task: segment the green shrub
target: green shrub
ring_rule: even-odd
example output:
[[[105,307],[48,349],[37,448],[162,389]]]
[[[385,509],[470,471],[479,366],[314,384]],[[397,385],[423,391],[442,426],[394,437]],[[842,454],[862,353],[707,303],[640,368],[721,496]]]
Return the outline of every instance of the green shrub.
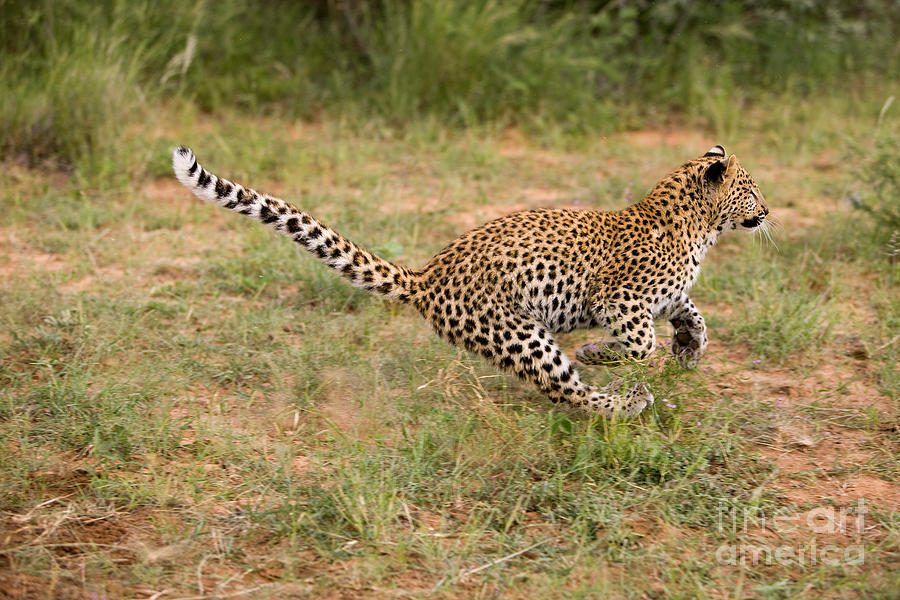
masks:
[[[67,164],[89,166],[85,163],[94,160],[98,150],[115,145],[120,137],[123,125],[128,123],[140,97],[137,75],[137,59],[128,57],[123,50],[125,39],[102,36],[85,25],[72,32],[71,42],[54,46],[45,59],[36,64],[24,66],[13,61],[0,66],[0,85],[8,91],[0,109],[0,129],[6,133],[1,140],[3,156],[23,156],[29,161],[52,158]]]
[[[866,192],[851,197],[854,206],[871,215],[877,225],[891,232],[900,231],[900,139],[895,135],[881,135],[873,138],[866,157],[858,175],[858,179]]]
[[[68,165],[102,167],[116,141],[124,140],[123,126],[136,118],[147,99],[183,98],[211,112],[228,107],[309,117],[321,111],[379,118],[401,125],[423,117],[452,125],[495,123],[594,131],[620,126],[632,118],[684,110],[692,118],[726,131],[738,121],[744,104],[768,93],[810,95],[852,77],[891,81],[898,73],[896,36],[900,15],[890,0],[865,0],[851,5],[837,0],[812,3],[802,0],[704,2],[699,0],[617,3],[582,0],[419,0],[415,2],[393,0],[293,2],[240,0],[190,3],[162,0],[35,1],[0,0],[0,84],[7,93],[0,115],[2,158],[21,156],[32,161],[52,157]]]

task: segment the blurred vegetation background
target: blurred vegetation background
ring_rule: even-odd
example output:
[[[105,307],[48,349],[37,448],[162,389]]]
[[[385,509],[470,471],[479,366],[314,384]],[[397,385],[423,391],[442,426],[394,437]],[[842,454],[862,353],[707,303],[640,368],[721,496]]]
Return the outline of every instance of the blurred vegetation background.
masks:
[[[0,0],[0,598],[238,597],[253,598],[702,598],[722,596],[779,600],[900,597],[900,107],[900,6],[896,0]],[[190,143],[210,169],[293,201],[387,259],[416,267],[465,229],[511,211],[550,205],[616,209],[635,199],[676,164],[718,142],[735,152],[763,188],[779,226],[772,247],[751,236],[728,235],[711,254],[691,295],[707,316],[713,346],[703,370],[683,371],[664,357],[634,368],[660,400],[638,420],[610,423],[555,410],[536,390],[438,339],[414,313],[356,290],[287,238],[194,200],[171,175],[171,150]],[[806,521],[812,506],[840,508],[863,496],[872,503],[864,534],[815,538],[805,529],[764,532],[766,514]],[[729,567],[718,559],[722,547],[811,543],[824,558]],[[832,564],[830,548],[865,543],[865,564]],[[615,372],[586,366],[584,379],[603,385]],[[596,334],[583,332],[560,338],[564,348],[576,348]],[[722,530],[723,508],[743,521]]]
[[[402,128],[424,118],[450,127],[492,124],[540,131],[549,126],[568,132],[602,132],[675,118],[713,127],[738,118],[740,109],[789,95],[795,103],[897,79],[900,21],[896,0],[730,0],[712,3],[702,0],[416,0],[229,0],[188,2],[173,0],[0,0],[0,89],[6,90],[0,108],[0,158],[33,163],[50,161],[82,171],[94,169],[115,151],[129,125],[166,102],[188,102],[203,111],[235,110],[300,118],[329,114]]]

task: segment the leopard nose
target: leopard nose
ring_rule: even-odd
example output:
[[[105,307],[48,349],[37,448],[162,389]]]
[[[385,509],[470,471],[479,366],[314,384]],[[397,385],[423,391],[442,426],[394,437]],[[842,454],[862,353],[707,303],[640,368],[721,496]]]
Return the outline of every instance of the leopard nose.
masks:
[[[769,213],[769,211],[766,207],[763,211],[763,216],[767,216]]]

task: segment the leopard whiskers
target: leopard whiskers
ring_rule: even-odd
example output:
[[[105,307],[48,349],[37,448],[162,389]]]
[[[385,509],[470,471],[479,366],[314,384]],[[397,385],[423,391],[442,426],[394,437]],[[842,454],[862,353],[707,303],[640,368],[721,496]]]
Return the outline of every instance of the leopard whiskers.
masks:
[[[776,251],[780,251],[772,236],[772,229],[776,228],[778,227],[778,223],[774,221],[770,222],[768,219],[763,221],[757,229],[759,233],[761,245],[765,241],[773,247],[774,247]]]

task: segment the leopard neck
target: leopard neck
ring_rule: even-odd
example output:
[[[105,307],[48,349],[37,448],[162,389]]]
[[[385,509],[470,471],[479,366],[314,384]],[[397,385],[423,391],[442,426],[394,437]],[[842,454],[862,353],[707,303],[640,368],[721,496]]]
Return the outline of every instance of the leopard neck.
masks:
[[[684,174],[679,178],[677,173],[662,181],[642,200],[630,208],[659,234],[695,256],[699,254],[701,258],[716,241],[721,233],[721,229],[717,227],[717,214],[706,198],[699,178]]]

